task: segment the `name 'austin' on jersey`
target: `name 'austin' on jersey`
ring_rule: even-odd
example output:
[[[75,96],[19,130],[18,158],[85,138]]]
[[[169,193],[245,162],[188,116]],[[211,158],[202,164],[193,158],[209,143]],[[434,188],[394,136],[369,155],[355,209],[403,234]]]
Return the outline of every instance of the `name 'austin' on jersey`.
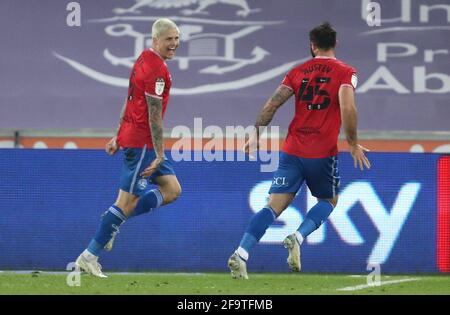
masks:
[[[132,148],[143,148],[146,144],[148,149],[152,149],[153,147],[151,134],[148,115],[148,107],[146,99],[146,95],[156,98],[162,99],[162,117],[164,117],[168,102],[171,83],[171,77],[164,59],[156,52],[152,49],[148,49],[143,52],[136,61],[131,72],[129,83],[129,88],[126,107],[121,126],[118,133],[117,142],[121,147]]]
[[[290,70],[281,84],[293,90],[295,97],[295,115],[289,126],[287,137],[282,150],[286,153],[306,158],[323,158],[337,155],[337,142],[341,124],[341,116],[338,93],[341,85],[348,85],[355,89],[357,84],[356,70],[350,66],[335,58],[323,57],[316,57]]]

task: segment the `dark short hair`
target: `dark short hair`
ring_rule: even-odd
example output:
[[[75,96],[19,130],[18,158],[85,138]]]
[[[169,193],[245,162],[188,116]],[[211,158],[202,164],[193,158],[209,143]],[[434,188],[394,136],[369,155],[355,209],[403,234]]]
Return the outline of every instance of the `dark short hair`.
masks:
[[[336,46],[336,41],[337,33],[335,29],[333,28],[329,22],[325,22],[320,25],[313,28],[309,33],[310,41],[314,43],[319,49],[328,50]]]

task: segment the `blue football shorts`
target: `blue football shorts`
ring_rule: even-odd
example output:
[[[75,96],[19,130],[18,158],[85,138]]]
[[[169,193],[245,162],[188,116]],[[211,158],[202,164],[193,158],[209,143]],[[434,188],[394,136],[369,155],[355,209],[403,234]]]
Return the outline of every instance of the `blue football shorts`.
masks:
[[[269,193],[292,193],[296,194],[299,190],[304,181],[305,181],[313,196],[320,199],[332,199],[338,194],[339,190],[340,179],[337,156],[322,158],[303,158],[281,152],[280,157],[279,166],[273,177],[273,181]]]
[[[145,148],[124,148],[123,151],[124,156],[122,170],[121,168],[120,183],[120,189],[135,195],[139,196],[146,191],[148,184],[152,183],[156,184],[155,179],[160,176],[169,175],[175,175],[175,173],[171,161],[166,157],[160,168],[153,173],[150,177],[146,178],[141,177],[140,173],[148,167],[156,157],[156,152],[152,149],[149,150]]]

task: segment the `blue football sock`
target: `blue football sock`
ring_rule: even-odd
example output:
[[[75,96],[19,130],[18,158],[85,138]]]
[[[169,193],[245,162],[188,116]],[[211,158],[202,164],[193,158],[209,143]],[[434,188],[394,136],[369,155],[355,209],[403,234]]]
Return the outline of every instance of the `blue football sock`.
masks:
[[[118,230],[120,225],[126,220],[126,217],[121,209],[113,205],[102,215],[102,219],[94,237],[89,244],[87,250],[94,255],[98,256],[101,251],[111,238],[114,232]]]
[[[306,217],[298,229],[299,233],[305,238],[318,228],[319,228],[322,223],[326,220],[333,210],[332,204],[328,201],[320,200],[315,206],[311,208]]]
[[[249,253],[251,249],[262,237],[265,233],[268,227],[273,223],[276,218],[276,213],[269,207],[267,207],[254,214],[246,231],[241,241],[239,246],[244,249]]]
[[[161,206],[163,202],[163,197],[159,189],[154,189],[147,192],[143,195],[140,198],[135,209],[130,217],[134,217],[140,215],[150,212],[151,210]]]

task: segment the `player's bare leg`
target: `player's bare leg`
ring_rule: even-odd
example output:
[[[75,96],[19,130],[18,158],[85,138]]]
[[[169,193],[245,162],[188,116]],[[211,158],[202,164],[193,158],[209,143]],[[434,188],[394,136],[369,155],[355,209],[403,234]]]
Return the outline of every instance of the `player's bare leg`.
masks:
[[[162,195],[163,195],[163,205],[165,205],[174,202],[180,195],[182,191],[181,186],[176,176],[174,175],[163,175],[165,176],[160,176],[156,178],[156,182]]]
[[[118,196],[114,205],[120,208],[127,217],[129,217],[133,211],[137,204],[139,197],[128,192],[126,192],[121,189],[120,188],[118,195]]]
[[[291,193],[273,193],[269,195],[269,200],[268,204],[273,210],[276,213],[277,217],[289,206],[295,197],[295,194]]]

